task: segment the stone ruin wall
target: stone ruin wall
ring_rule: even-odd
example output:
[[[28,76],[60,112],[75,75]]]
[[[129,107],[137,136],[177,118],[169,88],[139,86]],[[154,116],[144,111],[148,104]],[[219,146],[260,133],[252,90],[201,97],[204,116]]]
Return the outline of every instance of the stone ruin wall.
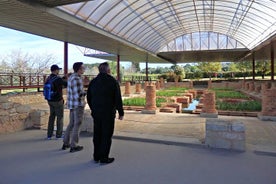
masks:
[[[32,128],[35,124],[36,123],[32,116],[36,111],[36,110],[31,108],[31,104],[38,103],[45,103],[44,97],[43,97],[42,93],[21,93],[23,94],[10,95],[6,95],[0,96],[0,134],[6,133],[10,133],[15,132],[29,128]]]

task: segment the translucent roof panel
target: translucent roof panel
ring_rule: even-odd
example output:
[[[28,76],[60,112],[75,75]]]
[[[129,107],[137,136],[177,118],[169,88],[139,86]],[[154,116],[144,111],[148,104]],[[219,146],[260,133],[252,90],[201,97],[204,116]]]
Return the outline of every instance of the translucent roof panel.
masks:
[[[230,49],[236,49],[245,48],[245,46],[244,46],[236,40],[226,35],[210,32],[197,32],[195,33],[191,33],[178,37],[172,41],[170,42],[160,50],[161,52],[178,51],[188,51],[205,50],[209,50]]]
[[[209,0],[198,1],[186,0],[179,1],[173,0],[95,0],[93,1],[88,1],[56,7],[60,10],[68,13],[83,21],[120,37],[125,40],[153,53],[158,53],[166,47],[173,41],[180,42],[177,38],[194,33],[206,33],[211,32],[221,34],[231,38],[251,50],[270,37],[276,34],[276,0],[221,0],[219,1]],[[196,47],[204,46],[206,42],[203,38],[200,43],[189,43]],[[231,45],[234,41],[224,40]],[[185,47],[186,43],[180,47]]]

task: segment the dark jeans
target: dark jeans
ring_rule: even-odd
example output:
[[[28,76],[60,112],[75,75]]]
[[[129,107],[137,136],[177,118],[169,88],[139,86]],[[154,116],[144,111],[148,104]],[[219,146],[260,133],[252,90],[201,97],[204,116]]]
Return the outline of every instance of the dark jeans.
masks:
[[[93,153],[94,159],[101,159],[108,158],[111,146],[113,133],[114,131],[114,121],[115,123],[114,115],[107,115],[103,117],[93,117],[94,121],[93,144],[94,142],[94,155]]]
[[[56,133],[56,137],[60,137],[62,136],[63,126],[64,108],[64,101],[62,100],[57,102],[49,101],[48,100],[48,104],[50,108],[50,113],[48,123],[48,128],[47,135],[48,137],[52,137],[53,135],[55,119],[57,118],[57,124],[56,122],[57,128]]]

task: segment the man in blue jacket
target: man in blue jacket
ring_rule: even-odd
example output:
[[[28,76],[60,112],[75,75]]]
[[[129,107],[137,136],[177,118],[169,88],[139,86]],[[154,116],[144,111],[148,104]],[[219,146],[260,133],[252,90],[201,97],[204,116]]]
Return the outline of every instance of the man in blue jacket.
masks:
[[[94,150],[93,157],[95,162],[99,162],[105,164],[112,163],[114,160],[114,158],[109,158],[109,154],[113,136],[116,110],[118,110],[119,115],[118,119],[122,120],[124,115],[121,93],[119,85],[117,81],[110,74],[110,68],[108,63],[104,62],[99,65],[99,73],[96,78],[91,81],[88,87],[87,96],[87,102],[91,110],[91,114],[93,118],[94,122],[94,129],[93,136]]]

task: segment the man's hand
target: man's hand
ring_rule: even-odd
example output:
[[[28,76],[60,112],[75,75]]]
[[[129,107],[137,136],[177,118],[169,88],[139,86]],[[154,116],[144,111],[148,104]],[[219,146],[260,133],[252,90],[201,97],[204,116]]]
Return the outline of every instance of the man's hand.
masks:
[[[119,115],[118,119],[120,120],[124,120],[123,119],[124,116],[121,116]]]

